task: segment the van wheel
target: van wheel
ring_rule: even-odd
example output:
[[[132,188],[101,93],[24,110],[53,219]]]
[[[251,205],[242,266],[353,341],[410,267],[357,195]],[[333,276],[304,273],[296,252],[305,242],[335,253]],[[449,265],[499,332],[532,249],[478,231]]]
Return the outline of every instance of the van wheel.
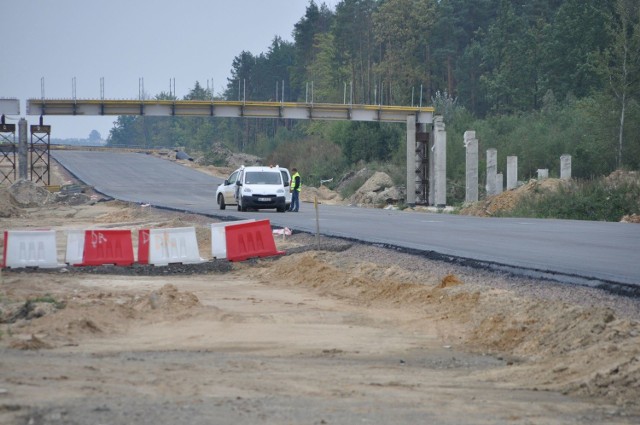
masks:
[[[284,213],[286,209],[284,208],[286,207],[278,207],[277,210],[277,212]]]
[[[218,196],[218,201],[219,209],[221,210],[225,210],[226,206],[225,204],[224,197],[221,195]]]

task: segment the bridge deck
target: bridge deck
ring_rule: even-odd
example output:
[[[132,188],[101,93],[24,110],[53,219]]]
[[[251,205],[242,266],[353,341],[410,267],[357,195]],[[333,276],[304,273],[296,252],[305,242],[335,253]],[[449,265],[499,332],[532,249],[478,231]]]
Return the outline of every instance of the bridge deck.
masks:
[[[432,107],[347,104],[277,102],[251,102],[215,100],[211,101],[161,100],[117,100],[75,99],[27,99],[27,115],[72,115],[89,116],[112,115],[182,116],[203,116],[304,119],[397,122],[406,122],[407,116],[414,115],[417,123],[432,123],[434,110]]]

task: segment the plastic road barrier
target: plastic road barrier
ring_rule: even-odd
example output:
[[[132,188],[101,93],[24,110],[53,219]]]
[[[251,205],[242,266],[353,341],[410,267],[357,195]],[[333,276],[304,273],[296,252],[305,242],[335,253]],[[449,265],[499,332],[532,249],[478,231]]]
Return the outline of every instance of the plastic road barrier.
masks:
[[[81,265],[83,261],[84,246],[85,236],[85,230],[68,230],[67,233],[67,244],[66,249],[65,262],[69,265],[73,266],[77,265]]]
[[[240,224],[226,227],[226,243],[227,257],[229,261],[242,261],[256,257],[265,257],[285,254],[285,252],[276,250],[275,242],[269,220],[260,220],[253,222]]]
[[[85,233],[83,256],[82,266],[89,266],[111,264],[122,266],[128,266],[133,264],[134,260],[131,230],[87,230]]]
[[[205,260],[200,257],[195,229],[194,227],[185,227],[182,228],[144,229],[139,231],[138,256],[138,262],[144,264],[146,263],[159,266],[178,263],[187,264],[201,263]]]
[[[140,229],[138,233],[138,264],[149,264],[149,239],[150,229]]]
[[[229,222],[211,223],[211,246],[212,256],[217,259],[227,259],[226,236],[226,227],[249,222],[255,222],[255,219],[248,219],[246,220],[240,220]]]
[[[34,230],[30,231],[4,231],[4,248],[2,266],[4,268],[21,268],[28,267],[55,268],[60,266],[57,261],[56,235],[55,230]]]

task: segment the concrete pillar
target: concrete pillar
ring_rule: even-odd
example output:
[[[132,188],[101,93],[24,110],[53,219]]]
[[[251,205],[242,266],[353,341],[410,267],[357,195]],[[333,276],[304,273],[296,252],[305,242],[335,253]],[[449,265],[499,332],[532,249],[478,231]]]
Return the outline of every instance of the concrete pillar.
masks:
[[[446,207],[446,135],[445,126],[442,116],[436,116],[434,119],[434,130],[433,135],[435,140],[433,153],[435,166],[435,207]]]
[[[517,156],[507,156],[507,187],[506,185],[507,190],[513,189],[517,187],[518,177],[518,160]]]
[[[428,158],[428,172],[429,180],[428,205],[435,205],[435,153],[434,155],[435,147],[435,140],[436,136],[435,127],[433,126],[431,136],[429,139],[428,147],[429,151]]]
[[[503,173],[497,173],[496,176],[496,194],[499,194],[503,192],[504,184],[504,178]]]
[[[416,152],[415,154],[416,146],[416,117],[410,114],[407,118],[407,129],[406,152],[406,204],[409,206],[415,206],[416,200]]]
[[[543,180],[548,178],[548,169],[539,169],[537,170],[538,180]]]
[[[486,192],[487,196],[496,195],[496,186],[497,164],[497,150],[492,148],[487,150],[486,179]]]
[[[571,155],[565,154],[560,157],[560,178],[564,180],[569,180],[571,179],[572,167],[572,159]]]
[[[27,122],[25,118],[20,118],[18,126],[19,133],[18,156],[18,179],[28,180],[28,143]]]
[[[478,141],[475,136],[475,131],[466,131],[464,134],[464,143],[466,150],[466,181],[465,202],[478,202]]]

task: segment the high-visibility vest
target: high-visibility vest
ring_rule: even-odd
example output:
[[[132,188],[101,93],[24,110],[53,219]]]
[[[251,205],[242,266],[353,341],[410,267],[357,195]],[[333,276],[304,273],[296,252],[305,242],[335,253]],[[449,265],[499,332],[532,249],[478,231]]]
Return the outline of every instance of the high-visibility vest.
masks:
[[[301,190],[301,178],[298,172],[297,172],[292,176],[291,181],[291,189],[293,190],[297,190],[299,193]],[[295,187],[296,181],[296,176],[298,179],[298,187]]]

